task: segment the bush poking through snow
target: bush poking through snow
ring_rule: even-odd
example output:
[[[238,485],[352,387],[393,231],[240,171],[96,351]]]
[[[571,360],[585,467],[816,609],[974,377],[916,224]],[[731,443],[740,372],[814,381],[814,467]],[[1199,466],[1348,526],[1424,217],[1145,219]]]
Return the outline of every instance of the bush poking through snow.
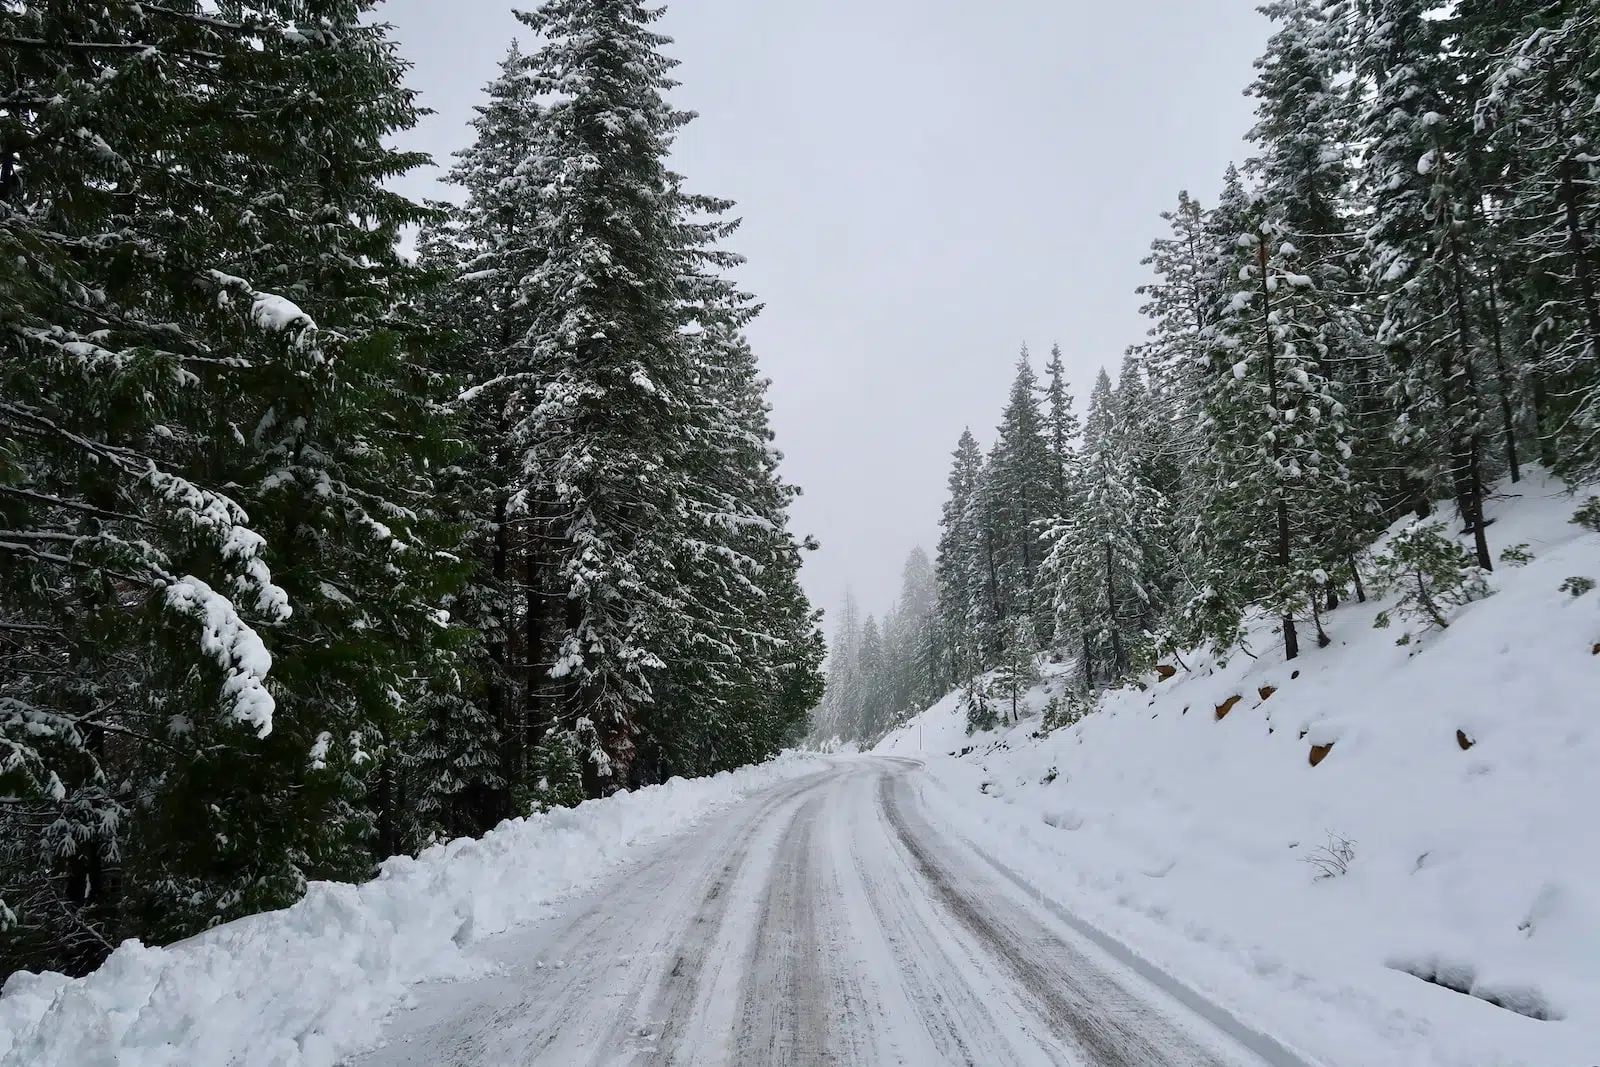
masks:
[[[1348,873],[1349,866],[1355,857],[1354,842],[1329,831],[1326,843],[1313,849],[1302,861],[1318,869],[1316,880],[1320,880],[1342,876]]]
[[[981,677],[975,677],[964,687],[963,700],[965,711],[966,731],[969,736],[977,732],[993,730],[1000,724],[998,712]]]
[[[1069,691],[1051,698],[1044,712],[1041,733],[1046,735],[1059,729],[1073,725],[1082,720],[1093,708],[1091,700],[1074,691]]]
[[[1525,566],[1535,558],[1532,553],[1528,551],[1528,545],[1525,543],[1505,547],[1499,555],[1500,562],[1508,566],[1518,567]]]
[[[1376,560],[1376,575],[1380,590],[1385,594],[1398,593],[1398,599],[1393,608],[1380,612],[1375,621],[1376,628],[1387,628],[1391,622],[1391,612],[1421,624],[1424,630],[1448,628],[1447,612],[1488,596],[1492,592],[1483,570],[1474,563],[1471,554],[1445,534],[1443,522],[1419,520],[1394,536]],[[1411,636],[1408,632],[1396,644],[1408,644]]]
[[[1600,533],[1600,496],[1589,498],[1575,513],[1570,521],[1589,530]]]
[[[1572,576],[1565,579],[1559,588],[1561,592],[1567,593],[1576,598],[1580,597],[1593,590],[1596,586],[1595,580],[1586,576]]]

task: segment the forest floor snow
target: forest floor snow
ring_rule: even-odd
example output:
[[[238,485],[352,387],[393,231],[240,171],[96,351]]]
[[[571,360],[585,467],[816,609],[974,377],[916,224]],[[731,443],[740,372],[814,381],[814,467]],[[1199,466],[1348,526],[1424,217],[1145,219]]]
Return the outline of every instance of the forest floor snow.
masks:
[[[876,752],[924,758],[931,781],[923,801],[950,827],[1149,964],[1315,1062],[1356,1067],[1593,1067],[1600,1053],[1600,590],[1575,597],[1559,589],[1568,576],[1600,577],[1600,537],[1568,521],[1579,502],[1557,482],[1537,475],[1499,488],[1491,510],[1494,550],[1524,543],[1534,559],[1521,566],[1499,565],[1491,579],[1496,594],[1459,610],[1447,627],[1396,645],[1405,624],[1373,628],[1384,602],[1347,603],[1325,617],[1332,644],[1321,650],[1302,632],[1303,656],[1287,664],[1272,623],[1263,621],[1225,667],[1202,655],[1172,678],[1114,692],[1079,723],[1039,737],[1039,715],[1071,666],[1057,664],[1031,693],[1021,722],[968,738],[958,692],[884,738]]]
[[[378,878],[365,884],[313,883],[304,899],[290,908],[240,919],[164,949],[126,941],[100,969],[82,978],[20,972],[8,978],[0,995],[0,1067],[196,1067],[227,1064],[329,1067],[350,1051],[371,1045],[385,1019],[417,981],[479,977],[485,965],[472,943],[549,914],[554,903],[596,884],[648,846],[783,780],[818,773],[828,765],[817,757],[790,754],[762,765],[689,782],[678,778],[657,786],[505,823],[480,839],[460,839],[385,862]]]

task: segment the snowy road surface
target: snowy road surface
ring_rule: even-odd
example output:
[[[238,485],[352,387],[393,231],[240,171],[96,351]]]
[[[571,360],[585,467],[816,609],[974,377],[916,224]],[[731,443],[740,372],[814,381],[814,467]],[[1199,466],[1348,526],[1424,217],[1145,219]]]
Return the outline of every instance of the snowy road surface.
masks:
[[[1303,1067],[1303,1062],[1172,983],[1097,941],[1056,902],[1039,899],[968,844],[930,824],[918,803],[921,773],[915,761],[858,757],[760,794],[653,850],[604,889],[568,902],[556,916],[484,941],[478,949],[501,966],[491,978],[417,987],[414,1003],[390,1021],[384,1046],[352,1062],[354,1067],[513,1067],[517,1065],[944,1065],[1083,1065],[1087,1067]]]

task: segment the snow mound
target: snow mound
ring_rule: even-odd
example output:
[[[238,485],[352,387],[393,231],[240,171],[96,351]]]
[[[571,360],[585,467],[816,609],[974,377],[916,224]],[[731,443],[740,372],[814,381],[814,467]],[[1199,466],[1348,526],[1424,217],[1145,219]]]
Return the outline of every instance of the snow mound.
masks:
[[[470,977],[484,966],[462,950],[472,942],[537,917],[563,896],[597,883],[644,845],[663,839],[709,813],[785,779],[815,773],[824,763],[814,756],[788,754],[770,763],[693,781],[674,779],[665,784],[503,824],[480,839],[460,839],[384,863],[379,877],[367,884],[313,883],[304,899],[290,908],[241,919],[164,949],[126,941],[99,970],[81,979],[19,971],[0,990],[0,1067],[331,1067],[340,1057],[373,1043],[384,1019],[416,981]]]
[[[1525,544],[1532,561],[1499,563],[1490,579],[1494,594],[1454,612],[1446,629],[1424,633],[1400,622],[1374,629],[1375,616],[1394,602],[1345,603],[1325,619],[1333,643],[1286,664],[1270,621],[1252,628],[1249,655],[1186,657],[1173,677],[1111,693],[1081,722],[1041,738],[1037,717],[968,738],[957,693],[886,737],[877,751],[925,757],[932,778],[925,800],[953,826],[1069,909],[1248,1022],[1304,1050],[1311,1061],[1372,1067],[1592,1067],[1600,1050],[1600,835],[1600,591],[1562,591],[1569,576],[1600,577],[1600,536],[1568,521],[1593,488],[1574,495],[1536,472],[1518,484],[1499,485],[1490,530],[1495,551]]]

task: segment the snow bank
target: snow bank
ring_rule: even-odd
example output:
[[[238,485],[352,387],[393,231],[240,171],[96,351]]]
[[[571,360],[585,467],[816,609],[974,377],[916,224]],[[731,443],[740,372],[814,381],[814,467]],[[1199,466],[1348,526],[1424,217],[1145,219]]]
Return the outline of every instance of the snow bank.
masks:
[[[347,1053],[373,1043],[383,1019],[415,981],[468,977],[483,967],[462,949],[473,941],[537,917],[565,894],[595,884],[645,844],[660,840],[707,814],[779,781],[816,772],[823,764],[815,757],[790,754],[767,764],[694,781],[675,779],[655,787],[503,824],[479,840],[461,839],[385,863],[379,877],[368,884],[314,883],[302,901],[285,910],[244,918],[167,948],[147,948],[132,940],[123,944],[98,971],[76,981],[54,973],[12,975],[0,996],[0,1067],[268,1067],[329,1067]]]
[[[1249,655],[1235,655],[1226,666],[1185,656],[1190,671],[1106,696],[1099,710],[1074,727],[1038,739],[1038,718],[968,739],[956,694],[883,740],[877,750],[927,758],[926,803],[943,821],[1023,879],[1242,1020],[1300,1049],[1314,1062],[1365,1067],[1593,1067],[1600,1053],[1600,589],[1575,598],[1559,588],[1570,575],[1600,578],[1600,537],[1568,522],[1579,502],[1536,474],[1517,486],[1501,485],[1491,530],[1494,549],[1524,543],[1535,558],[1524,566],[1497,565],[1494,596],[1463,608],[1447,628],[1396,646],[1404,625],[1373,629],[1381,603],[1346,603],[1327,618],[1332,644],[1287,664],[1269,623],[1254,628]],[[1344,841],[1350,842],[1347,873],[1322,878],[1318,864]],[[1029,696],[1033,713],[1062,681],[1057,677]],[[1328,745],[1319,764],[1311,765],[1312,747]]]

